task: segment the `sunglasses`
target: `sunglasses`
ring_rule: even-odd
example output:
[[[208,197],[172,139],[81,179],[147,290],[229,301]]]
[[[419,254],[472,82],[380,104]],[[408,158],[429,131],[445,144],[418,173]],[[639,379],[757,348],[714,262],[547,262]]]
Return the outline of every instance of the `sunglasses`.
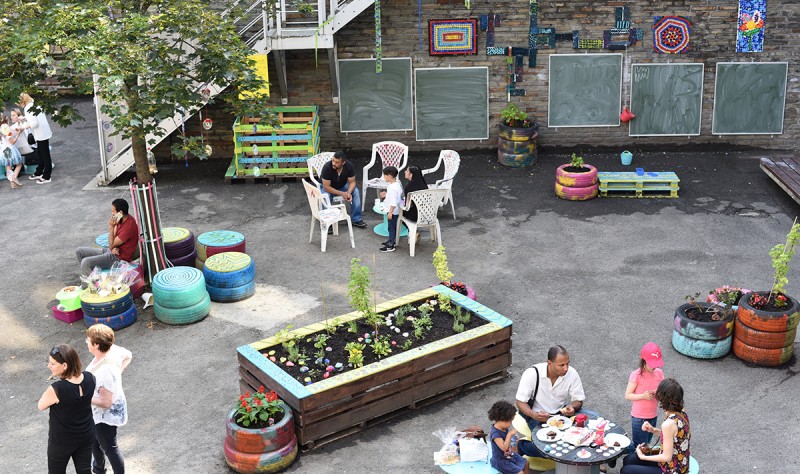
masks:
[[[50,356],[51,356],[62,362],[63,362],[63,357],[58,348],[59,347],[53,347],[50,352]]]

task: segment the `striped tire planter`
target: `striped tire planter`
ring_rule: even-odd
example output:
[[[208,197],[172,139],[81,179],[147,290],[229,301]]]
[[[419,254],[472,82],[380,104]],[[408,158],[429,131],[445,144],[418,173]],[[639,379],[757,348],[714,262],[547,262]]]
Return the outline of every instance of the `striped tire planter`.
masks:
[[[777,366],[786,363],[791,357],[793,353],[793,342],[785,347],[777,349],[767,349],[755,347],[744,343],[738,337],[734,336],[733,341],[733,352],[739,359],[761,366]]]
[[[196,249],[193,247],[190,254],[179,257],[175,257],[167,256],[171,264],[176,267],[181,266],[194,267],[197,257]]]
[[[228,288],[217,288],[207,284],[207,290],[212,301],[226,303],[240,301],[251,297],[255,292],[255,281],[253,280],[248,283],[238,287]]]
[[[126,288],[122,293],[106,296],[105,297],[85,290],[81,293],[81,308],[85,316],[96,318],[111,317],[126,311],[133,306],[133,300],[130,289]]]
[[[248,428],[239,426],[234,421],[236,409],[230,411],[226,424],[226,437],[230,447],[242,453],[258,454],[280,449],[290,444],[295,439],[293,413],[290,407],[280,399],[279,404],[284,411],[284,416],[277,424],[262,428]]]
[[[749,327],[743,323],[737,318],[735,324],[735,338],[747,345],[758,348],[767,349],[781,349],[794,344],[797,331],[797,327],[785,332],[770,332],[760,331]]]
[[[255,266],[250,256],[240,252],[227,252],[211,256],[204,263],[203,273],[207,285],[219,288],[235,288],[249,283],[253,281],[255,277]]]
[[[555,183],[555,195],[562,199],[574,201],[583,201],[593,199],[598,196],[599,188],[597,184],[586,187],[571,187],[562,185],[558,183]]]
[[[715,359],[723,357],[730,352],[732,344],[732,336],[714,341],[696,339],[685,336],[674,330],[672,336],[672,344],[676,351],[689,357],[700,359]]]
[[[225,230],[219,230],[204,233],[197,237],[196,244],[198,258],[204,261],[209,257],[219,253],[235,251],[244,253],[246,249],[246,244],[244,235],[238,232]]]
[[[749,302],[752,295],[758,295],[767,296],[770,292],[754,292],[749,295],[742,297],[739,302],[739,307],[737,311],[737,316],[741,322],[750,328],[766,332],[787,332],[797,327],[800,320],[800,305],[794,298],[788,297],[789,303],[786,310],[778,312],[770,312],[754,308]]]
[[[590,171],[580,173],[572,172],[565,170],[572,165],[568,163],[558,167],[556,171],[556,183],[566,187],[578,188],[589,187],[598,183],[598,171],[594,166],[584,164],[584,168],[586,168]]]
[[[129,309],[119,314],[111,316],[95,318],[84,314],[83,320],[86,327],[89,327],[96,324],[104,324],[114,330],[118,330],[132,325],[137,319],[137,312],[135,306],[131,306]]]
[[[179,308],[173,308],[161,306],[158,302],[154,303],[154,316],[160,321],[166,324],[177,325],[190,324],[204,319],[210,313],[210,299],[208,294],[203,287],[204,294],[199,302],[187,307]]]
[[[226,462],[230,468],[236,472],[244,474],[257,473],[276,473],[284,470],[290,466],[296,458],[298,453],[297,439],[293,439],[291,443],[278,450],[260,454],[255,454],[243,453],[232,448],[229,445],[227,437],[224,443],[224,454]]]
[[[723,319],[718,321],[696,321],[686,316],[686,311],[694,307],[692,304],[687,303],[680,306],[675,310],[674,319],[674,329],[679,333],[690,338],[713,341],[729,337],[733,332],[733,322],[734,316],[732,313],[728,315]],[[697,303],[704,308],[712,307],[712,304],[699,302]]]
[[[156,274],[151,284],[155,303],[164,308],[182,309],[193,306],[200,302],[207,297],[205,282],[202,272],[192,267],[172,267],[161,271]]]

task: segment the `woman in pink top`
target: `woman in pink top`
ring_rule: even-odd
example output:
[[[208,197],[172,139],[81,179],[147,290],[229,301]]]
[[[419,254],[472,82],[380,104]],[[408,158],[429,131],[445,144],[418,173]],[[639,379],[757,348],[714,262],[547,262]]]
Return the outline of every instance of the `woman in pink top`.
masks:
[[[640,353],[641,357],[639,368],[631,372],[626,390],[625,398],[632,402],[631,416],[632,420],[632,441],[628,449],[630,453],[634,452],[636,447],[643,443],[650,444],[651,433],[642,430],[644,422],[648,422],[653,426],[657,426],[657,415],[658,403],[655,394],[660,382],[664,379],[664,374],[660,368],[664,366],[662,352],[657,344],[653,342],[648,342],[642,348]]]

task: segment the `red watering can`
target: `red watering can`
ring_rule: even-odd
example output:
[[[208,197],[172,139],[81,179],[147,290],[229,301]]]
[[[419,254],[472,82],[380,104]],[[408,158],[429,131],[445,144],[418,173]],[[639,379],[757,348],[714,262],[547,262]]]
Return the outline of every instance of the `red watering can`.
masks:
[[[622,122],[627,123],[634,118],[635,118],[635,114],[634,114],[630,111],[629,107],[625,107],[622,111],[620,115],[620,118]]]

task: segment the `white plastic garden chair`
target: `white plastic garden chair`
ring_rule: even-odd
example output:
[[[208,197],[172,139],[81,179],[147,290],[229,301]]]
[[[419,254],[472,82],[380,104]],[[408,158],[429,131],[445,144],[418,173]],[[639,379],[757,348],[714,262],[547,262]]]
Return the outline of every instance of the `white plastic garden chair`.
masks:
[[[431,233],[431,241],[438,241],[438,245],[442,245],[441,231],[437,215],[439,209],[442,205],[447,196],[448,189],[429,189],[427,190],[416,191],[407,194],[405,200],[405,206],[401,208],[398,223],[398,230],[396,235],[400,236],[400,225],[404,223],[408,229],[408,236],[410,255],[412,258],[415,254],[416,234],[419,228],[429,228]],[[417,212],[417,220],[413,221],[403,216],[403,212],[409,209],[412,203],[416,206]]]
[[[393,166],[397,168],[399,173],[407,167],[408,155],[408,147],[400,142],[388,141],[373,144],[371,160],[363,169],[362,190],[362,209],[366,208],[367,196],[366,192],[368,188],[375,188],[379,192],[388,188],[388,183],[382,178],[382,171],[385,166]],[[380,157],[381,163],[379,177],[370,180],[368,175],[369,171],[376,163],[376,157]]]
[[[444,200],[443,205],[450,203],[453,214],[453,218],[456,219],[452,191],[452,185],[460,165],[460,156],[456,151],[450,150],[441,150],[439,158],[435,167],[421,171],[423,175],[434,173],[444,164],[444,175],[442,179],[438,180],[433,184],[428,185],[430,189],[448,189],[448,197]]]
[[[319,222],[319,226],[321,233],[321,251],[325,253],[328,234],[328,228],[333,224],[333,231],[334,235],[339,235],[338,228],[338,224],[341,220],[347,222],[350,237],[351,248],[355,247],[354,242],[351,219],[347,212],[344,204],[331,205],[328,196],[303,178],[303,183],[307,196],[312,215],[309,239],[309,243],[312,242],[315,224],[315,220]]]
[[[307,161],[307,165],[309,174],[310,181],[318,188],[322,190],[323,188],[321,182],[321,172],[324,165],[331,160],[334,155],[334,152],[323,152],[309,158]],[[344,198],[341,196],[332,196],[334,202],[344,203]],[[316,177],[316,176],[320,177],[319,182]]]

